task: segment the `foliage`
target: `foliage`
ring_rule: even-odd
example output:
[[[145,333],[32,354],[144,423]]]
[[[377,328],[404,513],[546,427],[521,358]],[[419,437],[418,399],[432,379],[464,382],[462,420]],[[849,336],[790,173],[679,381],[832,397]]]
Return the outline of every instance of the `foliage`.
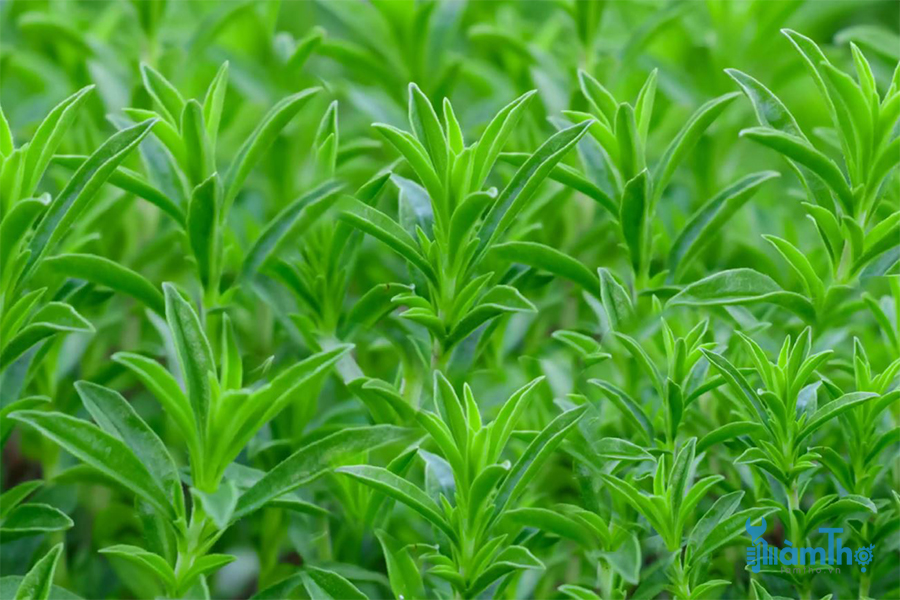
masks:
[[[312,0],[307,2],[11,1],[0,3],[0,484],[0,598],[756,598],[895,598],[900,596],[900,64],[896,2],[722,2],[566,0]],[[747,524],[767,520],[766,543],[777,548],[823,545],[822,527],[841,527],[846,547],[874,546],[873,563],[817,572],[746,567]]]

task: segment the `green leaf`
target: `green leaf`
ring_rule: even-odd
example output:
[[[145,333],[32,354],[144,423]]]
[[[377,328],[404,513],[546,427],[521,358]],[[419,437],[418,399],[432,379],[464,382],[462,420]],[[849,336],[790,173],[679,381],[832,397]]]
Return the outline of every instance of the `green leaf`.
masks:
[[[387,567],[391,588],[397,598],[424,598],[425,594],[422,577],[417,566],[410,553],[409,546],[405,546],[386,532],[382,530],[376,530],[375,534],[382,548]]]
[[[617,204],[608,194],[574,168],[564,164],[557,164],[549,174],[549,178],[582,193],[596,202],[612,216],[617,218],[619,212]],[[523,165],[531,155],[526,153],[514,152],[503,152],[499,157],[503,162],[517,166]]]
[[[12,413],[9,418],[30,425],[74,456],[109,477],[151,504],[174,520],[175,512],[168,495],[156,482],[142,461],[119,439],[103,431],[92,424],[61,413],[26,410]]]
[[[146,63],[142,63],[140,67],[143,84],[148,93],[166,118],[173,125],[178,126],[178,119],[184,110],[185,102],[181,95],[173,85],[161,74]]]
[[[15,148],[15,145],[9,125],[1,106],[0,108],[0,156],[5,157],[9,156]]]
[[[222,320],[222,333],[220,345],[220,366],[221,378],[220,383],[225,390],[236,390],[242,388],[243,378],[243,367],[240,352],[234,332],[234,327],[230,318],[227,314],[224,314]]]
[[[676,169],[710,126],[721,114],[740,94],[735,92],[712,99],[704,104],[694,112],[667,148],[653,172],[653,195],[650,204],[654,208]]]
[[[20,537],[70,529],[75,524],[65,513],[54,507],[46,504],[36,503],[29,503],[17,506],[8,511],[0,523],[0,532],[6,540],[10,541]]]
[[[457,344],[483,324],[503,314],[521,312],[537,312],[537,308],[516,289],[510,286],[500,285],[494,287],[483,296],[475,307],[468,312],[453,328],[447,338],[446,344],[448,348]]]
[[[643,448],[627,440],[609,437],[605,437],[596,441],[589,439],[588,441],[591,445],[592,450],[600,457],[623,461],[634,461],[653,460],[653,456]]]
[[[59,274],[86,280],[99,285],[105,286],[139,300],[149,308],[161,316],[165,314],[165,302],[160,289],[138,273],[106,258],[87,254],[63,254],[45,259],[44,264],[49,268]]]
[[[388,246],[416,267],[431,281],[436,282],[436,276],[426,257],[420,252],[415,241],[399,224],[382,212],[351,197],[344,197],[341,202],[342,211],[340,218],[357,228],[374,237]]]
[[[823,301],[825,296],[825,286],[812,266],[804,253],[803,253],[787,241],[772,235],[763,235],[764,239],[771,243],[776,249],[786,260],[801,279],[806,290],[817,304]]]
[[[748,175],[721,191],[696,211],[673,244],[669,253],[668,265],[670,282],[676,280],[678,274],[700,255],[726,223],[756,192],[762,184],[781,175],[774,171],[763,171]]]
[[[191,196],[186,225],[188,240],[196,261],[202,284],[206,287],[216,284],[218,268],[219,242],[218,224],[220,217],[218,213],[221,195],[221,186],[217,172],[195,187]]]
[[[286,240],[301,236],[338,200],[337,194],[345,185],[340,182],[330,180],[298,198],[279,212],[267,225],[247,254],[241,271],[244,277],[250,277],[263,265],[269,257],[276,253]]]
[[[776,304],[796,314],[808,322],[815,322],[815,308],[809,300],[795,293],[785,291],[770,277],[748,268],[739,268],[719,272],[686,286],[668,301],[667,306],[705,306],[750,304],[764,302]]]
[[[603,553],[612,568],[628,583],[632,585],[637,585],[640,579],[640,573],[642,564],[641,557],[641,549],[637,538],[634,534],[626,535],[624,542],[613,552],[607,552]]]
[[[490,424],[490,440],[486,463],[496,462],[509,439],[521,415],[532,397],[531,393],[545,377],[538,377],[523,386],[511,395],[503,405],[495,420]]]
[[[5,519],[9,512],[17,506],[34,491],[43,485],[44,481],[37,479],[21,483],[4,492],[0,497],[0,520]]]
[[[174,219],[179,225],[184,226],[185,222],[185,215],[180,205],[161,190],[155,187],[141,175],[124,167],[120,166],[110,175],[108,182],[117,187],[149,202]],[[82,155],[55,155],[52,160],[53,164],[58,164],[73,171],[77,170],[89,157]],[[161,122],[157,122],[156,128],[158,128]]]
[[[181,506],[181,484],[175,463],[163,442],[134,409],[119,393],[99,385],[85,381],[75,382],[75,388],[88,411],[101,429],[125,443],[151,474],[155,483],[170,495],[170,501],[177,507]]]
[[[597,297],[600,297],[600,289],[599,280],[579,261],[549,246],[533,242],[506,242],[495,246],[492,251],[505,260],[525,264],[532,267],[545,270],[555,275],[569,280],[579,285],[586,291]]]
[[[600,286],[600,298],[611,328],[616,329],[633,315],[634,309],[631,296],[612,274],[608,269],[600,267],[598,271]]]
[[[200,578],[212,573],[236,560],[236,556],[221,554],[207,554],[196,559],[188,571],[179,577],[178,588],[184,591],[192,587]]]
[[[410,134],[392,126],[376,122],[373,126],[403,157],[416,174],[431,198],[441,206],[444,194],[442,180],[434,168],[425,148],[420,141]]]
[[[181,434],[186,437],[189,446],[199,447],[198,431],[190,402],[173,376],[156,361],[134,353],[120,352],[112,355],[112,360],[122,365],[134,373],[147,389],[155,396],[162,406],[166,414],[171,417],[179,428]]]
[[[224,61],[210,84],[205,95],[203,103],[203,115],[207,133],[210,143],[210,148],[215,149],[217,136],[227,89],[229,76],[229,61]]]
[[[856,392],[846,394],[835,400],[821,407],[812,415],[807,423],[800,429],[795,439],[795,444],[799,445],[803,440],[827,422],[859,405],[872,399],[878,397],[878,394],[866,392]]]
[[[623,191],[619,217],[623,238],[628,248],[634,273],[639,273],[644,263],[644,255],[646,243],[648,210],[648,184],[646,168],[627,182]]]
[[[367,600],[367,596],[363,593],[347,579],[335,572],[310,566],[300,572],[304,585],[311,600]]]
[[[251,170],[259,161],[281,132],[312,96],[319,92],[321,88],[310,88],[284,98],[271,108],[238,151],[225,177],[224,214],[228,214],[230,208]]]
[[[538,91],[532,90],[522,95],[504,107],[490,122],[476,145],[473,160],[474,170],[472,176],[472,190],[480,190],[493,167],[508,138],[515,129],[524,112]]]
[[[14,600],[49,600],[53,587],[52,582],[55,574],[55,570],[63,551],[63,544],[59,543],[49,550],[28,572],[22,580],[15,594]]]
[[[180,113],[182,138],[184,143],[186,162],[186,172],[189,181],[193,186],[200,185],[215,170],[213,149],[207,133],[207,129],[201,105],[196,100],[190,99],[184,106],[183,112]]]
[[[406,284],[390,282],[392,283],[381,283],[374,286],[367,292],[354,304],[347,317],[348,323],[358,323],[366,327],[371,327],[383,317],[398,307],[403,303],[395,298],[400,295],[414,292],[414,286]]]
[[[649,127],[652,117],[657,85],[658,69],[654,69],[650,74],[639,92],[635,105],[635,116],[642,141],[646,142],[648,135]]]
[[[27,197],[31,195],[38,184],[46,168],[73,122],[78,112],[93,90],[95,86],[91,84],[81,89],[58,104],[41,123],[25,150],[23,170],[22,195]],[[7,157],[12,151],[11,146],[9,151],[2,153]]]
[[[504,520],[508,520],[522,526],[533,527],[545,532],[575,541],[589,548],[597,542],[589,531],[585,529],[580,522],[556,510],[532,507],[509,509],[504,516]]]
[[[782,154],[788,158],[806,167],[824,181],[837,196],[844,210],[850,215],[854,214],[854,201],[853,194],[839,167],[829,158],[803,139],[769,128],[758,127],[742,130],[740,135],[766,146]]]
[[[756,414],[761,424],[768,427],[769,421],[766,413],[763,409],[759,396],[755,390],[750,385],[738,369],[722,356],[705,349],[701,349],[702,353],[707,359],[726,379],[737,393],[740,400],[751,414]]]
[[[10,340],[6,341],[0,356],[0,371],[2,371],[17,358],[34,345],[55,334],[72,332],[93,333],[94,327],[70,305],[58,302],[50,302],[44,306],[32,316],[28,325]]]
[[[466,448],[468,444],[468,429],[465,409],[463,405],[449,381],[440,371],[435,370],[433,380],[435,404],[439,411],[443,421],[449,428],[456,442],[457,448],[462,449]]]
[[[764,85],[749,75],[736,69],[725,69],[725,71],[741,88],[750,101],[758,121],[762,126],[770,127],[788,134],[805,139],[805,136],[793,116],[784,104]]]
[[[636,122],[633,108],[628,103],[620,103],[615,114],[615,132],[619,154],[619,167],[623,180],[629,181],[635,178],[640,172],[645,170],[645,161],[643,145]]]
[[[494,503],[493,522],[500,518],[511,502],[516,499],[535,476],[547,459],[558,446],[568,432],[584,414],[589,406],[583,405],[571,409],[559,415],[544,428],[531,442],[518,460],[513,466],[499,488]]]
[[[0,225],[0,273],[2,273],[2,280],[4,284],[10,276],[9,271],[14,263],[12,262],[18,255],[19,244],[26,239],[26,235],[34,222],[43,210],[47,208],[48,203],[40,199],[25,199],[17,202],[4,216]],[[49,201],[49,196],[44,197]]]
[[[615,337],[619,342],[623,344],[646,375],[651,381],[659,395],[665,397],[665,392],[662,376],[655,364],[650,358],[648,354],[638,342],[629,336],[620,332],[616,332]]]
[[[0,598],[5,599],[13,599],[25,576],[17,575],[8,575],[0,578]],[[55,585],[51,585],[50,597],[54,600],[82,600],[80,597],[65,589]]]
[[[205,439],[208,432],[209,413],[212,400],[212,390],[210,384],[210,375],[215,379],[216,371],[211,348],[196,313],[193,308],[179,293],[171,283],[164,283],[163,288],[166,306],[166,317],[173,339],[186,390],[186,394],[192,408],[193,416],[199,430],[201,440]]]
[[[451,151],[457,155],[461,153],[465,147],[465,144],[460,123],[458,121],[448,98],[444,98],[442,105],[445,125],[445,134]]]
[[[500,194],[488,213],[479,231],[480,240],[476,257],[470,264],[477,264],[480,258],[496,241],[516,219],[538,187],[565,155],[584,135],[592,122],[588,121],[557,132],[535,151],[527,161],[523,164]]]
[[[707,539],[715,527],[724,519],[732,515],[739,505],[744,495],[743,491],[738,490],[724,495],[718,498],[706,513],[702,516],[693,529],[689,537],[688,545],[690,548],[697,549],[704,547]]]
[[[411,127],[417,138],[424,146],[430,158],[435,171],[440,179],[445,182],[449,168],[449,146],[442,127],[435,111],[430,101],[415,83],[409,83],[409,95],[408,114]]]
[[[0,450],[7,440],[12,431],[14,424],[7,416],[18,410],[38,409],[51,401],[49,397],[43,396],[32,396],[8,403],[0,411]],[[5,510],[12,508],[42,482],[25,482],[4,493],[0,498],[0,519],[3,515]],[[20,490],[21,496],[17,496],[16,490]],[[28,487],[35,483],[34,487]]]
[[[772,514],[780,510],[775,507],[754,507],[734,514],[720,520],[705,539],[703,544],[697,546],[697,551],[692,560],[699,560],[721,548],[746,531],[746,523],[748,519],[754,521]]]
[[[601,351],[601,346],[594,338],[575,331],[565,330],[556,330],[551,335],[553,338],[558,340],[575,350],[585,362],[585,366],[590,366],[611,358],[610,354]]]
[[[410,440],[415,434],[414,430],[387,425],[377,425],[368,427],[346,428],[305,446],[280,463],[249,489],[241,495],[233,516],[235,520],[250,514],[270,501],[315,479],[331,469],[335,460],[344,455],[351,455],[393,443]]]
[[[440,507],[422,490],[413,484],[384,468],[366,465],[338,467],[336,472],[345,474],[373,488],[406,505],[421,515],[432,524],[445,533],[454,544],[458,543],[458,538],[454,529],[441,513]]]
[[[132,545],[120,544],[99,549],[100,554],[105,554],[123,559],[158,578],[168,589],[174,590],[176,583],[176,579],[174,571],[164,558],[156,554]]]
[[[645,437],[648,442],[654,439],[654,432],[652,424],[649,418],[642,408],[627,394],[623,391],[610,383],[597,379],[592,379],[587,382],[596,386],[619,408],[622,414],[634,427],[637,431],[643,431]]]
[[[545,568],[543,563],[538,559],[524,546],[509,546],[502,551],[492,562],[488,568],[482,571],[466,591],[466,596],[474,597],[485,588],[498,579],[514,572],[528,569],[541,570]]]
[[[132,127],[118,131],[105,142],[85,161],[68,182],[64,188],[54,199],[44,216],[38,224],[29,246],[31,253],[22,276],[23,282],[30,275],[47,252],[53,250],[57,244],[85,209],[99,189],[131,151],[135,149],[157,121],[147,120]]]
[[[595,116],[601,119],[605,119],[607,125],[614,123],[617,109],[617,102],[610,92],[592,76],[584,70],[579,70],[578,75],[580,88],[583,94],[593,109]]]
[[[714,446],[724,441],[732,439],[743,435],[756,436],[761,434],[766,430],[763,426],[757,423],[749,421],[736,421],[720,426],[703,437],[697,444],[697,452],[701,453]]]
[[[667,497],[674,513],[677,515],[686,491],[690,487],[688,478],[696,453],[696,438],[691,438],[684,443],[675,456],[671,471],[667,480],[669,497]]]
[[[558,591],[575,600],[601,600],[601,597],[591,590],[584,587],[570,584],[567,584],[559,586]]]

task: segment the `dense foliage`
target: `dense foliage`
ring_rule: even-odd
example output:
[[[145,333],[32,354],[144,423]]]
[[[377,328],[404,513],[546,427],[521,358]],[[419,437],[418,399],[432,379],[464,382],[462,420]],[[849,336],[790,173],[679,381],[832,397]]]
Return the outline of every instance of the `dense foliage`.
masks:
[[[3,446],[0,545],[2,598],[680,598],[900,598],[900,7],[896,1],[598,1],[356,0],[214,2],[9,0],[0,3],[0,430]],[[844,546],[869,549],[848,566],[789,570],[746,562],[752,523],[770,548],[825,546],[824,528],[841,528]]]

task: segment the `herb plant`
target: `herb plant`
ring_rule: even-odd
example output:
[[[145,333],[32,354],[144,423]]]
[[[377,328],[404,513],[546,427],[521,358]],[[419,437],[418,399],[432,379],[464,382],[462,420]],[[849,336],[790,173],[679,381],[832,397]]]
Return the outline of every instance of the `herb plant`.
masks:
[[[900,597],[900,16],[896,1],[796,2],[340,0],[221,2],[8,0],[0,12],[0,598],[286,598],[865,599]],[[813,556],[836,535],[851,554],[851,564],[750,562],[754,551]]]

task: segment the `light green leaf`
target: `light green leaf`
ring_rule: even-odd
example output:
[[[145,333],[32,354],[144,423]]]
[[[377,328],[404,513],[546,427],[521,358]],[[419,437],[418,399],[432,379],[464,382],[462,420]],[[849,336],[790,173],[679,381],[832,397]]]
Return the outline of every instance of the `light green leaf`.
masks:
[[[769,128],[758,127],[742,130],[740,135],[766,146],[782,154],[788,158],[806,167],[824,181],[837,196],[844,210],[850,214],[854,214],[854,201],[853,194],[839,167],[829,158],[803,139]]]
[[[712,99],[704,104],[694,112],[667,148],[653,172],[653,195],[650,205],[655,207],[676,169],[710,126],[721,114],[740,94],[735,92]]]
[[[63,544],[59,543],[49,550],[28,572],[21,581],[13,600],[49,600],[53,587],[52,583],[56,567],[63,552]]]
[[[494,503],[494,510],[491,521],[495,521],[501,517],[511,502],[517,498],[536,475],[547,459],[558,446],[568,432],[584,414],[587,409],[587,405],[582,405],[571,409],[559,415],[544,428],[531,442],[518,460],[513,466],[499,488]]]
[[[878,397],[878,394],[866,392],[854,392],[846,394],[835,400],[819,408],[797,434],[795,440],[795,444],[799,444],[807,437],[827,422],[861,404]]]
[[[180,509],[182,497],[180,480],[175,463],[163,442],[134,409],[119,393],[99,385],[85,381],[78,381],[75,387],[86,408],[98,425],[107,433],[124,442],[152,475],[156,484],[170,495],[170,501]]]
[[[179,293],[171,283],[164,283],[163,288],[165,299],[167,321],[172,335],[186,390],[186,394],[191,404],[194,419],[199,429],[201,441],[207,434],[210,405],[212,401],[212,390],[210,386],[210,375],[217,376],[211,348],[196,313],[193,308]]]
[[[11,419],[30,425],[74,456],[117,482],[154,506],[164,514],[175,520],[175,511],[171,503],[169,495],[158,485],[142,461],[121,441],[92,424],[61,413],[26,410],[16,412],[10,415]]]
[[[105,286],[139,300],[152,310],[161,316],[165,314],[165,302],[160,289],[138,273],[106,258],[94,255],[84,254],[62,254],[45,259],[44,264],[49,268],[59,274],[86,280],[99,285]]]
[[[146,90],[168,121],[173,125],[177,126],[185,105],[184,99],[175,87],[161,74],[148,64],[142,63],[140,67],[143,84]]]
[[[117,132],[105,142],[85,161],[68,182],[64,188],[53,200],[45,215],[38,224],[29,246],[31,253],[22,276],[23,282],[29,276],[46,253],[53,250],[57,244],[85,209],[99,189],[112,174],[119,165],[150,131],[156,121],[148,120],[134,126]]]
[[[236,154],[224,180],[225,190],[223,209],[224,214],[228,214],[230,208],[251,170],[259,161],[281,132],[312,96],[319,92],[321,88],[310,88],[287,97],[278,102],[263,118]]]
[[[808,322],[814,322],[816,317],[815,308],[809,300],[795,293],[785,291],[770,277],[748,268],[739,268],[719,272],[686,286],[668,301],[667,306],[677,306],[681,305],[694,306],[737,305],[765,302],[779,305],[796,314]]]
[[[579,285],[586,291],[599,298],[600,292],[599,280],[579,261],[549,246],[533,242],[507,242],[495,246],[492,251],[505,260],[524,264],[536,268],[545,270],[555,275],[569,280]]]
[[[70,529],[75,523],[63,512],[52,506],[40,503],[29,503],[17,506],[9,511],[0,522],[0,533],[6,540],[10,541],[20,537]]]
[[[725,224],[756,192],[762,184],[781,175],[774,171],[763,171],[748,175],[721,191],[695,212],[688,223],[684,227],[669,251],[668,265],[670,282],[676,280],[678,275],[695,259],[699,256]]]
[[[174,571],[164,558],[154,553],[132,545],[120,544],[99,549],[100,554],[105,554],[123,559],[133,564],[157,578],[170,590],[174,590],[176,583],[176,579]]]
[[[64,100],[53,109],[41,123],[25,150],[22,192],[23,196],[30,196],[38,184],[46,168],[61,142],[64,136],[74,121],[76,115],[93,90],[95,86],[90,84]],[[10,155],[11,149],[3,155]]]
[[[10,340],[6,341],[0,356],[0,371],[2,371],[17,358],[34,345],[56,334],[73,332],[92,333],[94,330],[93,326],[68,304],[57,302],[51,302],[45,305],[32,316],[27,326]]]
[[[247,254],[242,269],[242,276],[247,277],[252,276],[266,261],[271,255],[275,254],[286,239],[302,236],[338,199],[337,193],[345,186],[342,182],[330,181],[323,184],[296,199],[277,214],[267,225]]]
[[[479,231],[480,241],[476,257],[471,264],[478,264],[481,255],[494,244],[499,236],[503,234],[516,219],[538,187],[567,153],[584,135],[592,122],[588,121],[557,132],[535,151],[527,161],[523,164],[500,194],[488,213]]]
[[[406,505],[421,515],[432,524],[445,533],[453,543],[458,543],[458,538],[454,529],[441,513],[440,507],[422,490],[413,484],[384,468],[365,465],[339,467],[336,472],[345,474],[377,490]]]
[[[368,427],[346,428],[305,446],[280,463],[253,486],[241,495],[232,519],[239,519],[253,512],[273,499],[317,478],[333,467],[333,462],[340,457],[374,449],[386,445],[412,439],[415,434],[414,430],[387,425],[377,425]]]

